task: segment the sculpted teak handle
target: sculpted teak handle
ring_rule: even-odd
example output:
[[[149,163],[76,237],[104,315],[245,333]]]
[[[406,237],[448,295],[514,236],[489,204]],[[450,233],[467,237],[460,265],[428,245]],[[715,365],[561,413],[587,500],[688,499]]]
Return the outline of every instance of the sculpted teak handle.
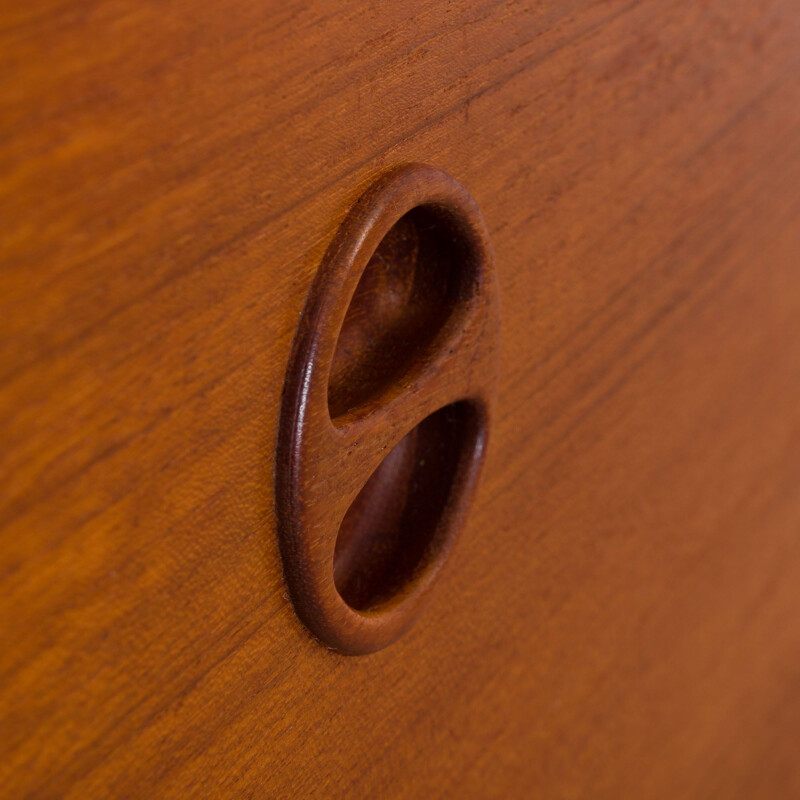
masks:
[[[485,223],[473,198],[456,179],[432,167],[412,164],[396,168],[377,181],[352,208],[329,247],[314,282],[298,330],[287,375],[280,421],[276,491],[280,547],[291,598],[299,618],[327,645],[346,653],[366,653],[385,647],[406,631],[416,618],[462,524],[479,476],[491,421],[498,359],[499,311],[492,254]]]

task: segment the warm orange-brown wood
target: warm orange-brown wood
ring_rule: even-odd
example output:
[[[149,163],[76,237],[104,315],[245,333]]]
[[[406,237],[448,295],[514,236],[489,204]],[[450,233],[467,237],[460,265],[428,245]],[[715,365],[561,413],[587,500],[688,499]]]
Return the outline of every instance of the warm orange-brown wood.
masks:
[[[508,797],[787,798],[800,794],[800,42],[800,6],[793,0],[579,0],[509,3],[184,1],[0,3],[0,795],[11,798],[200,797]],[[433,165],[455,176],[478,201],[494,246],[503,330],[497,403],[483,475],[459,541],[414,629],[381,652],[352,658],[330,651],[309,634],[287,598],[278,545],[274,486],[281,397],[300,316],[327,247],[358,197],[388,169],[409,161]]]

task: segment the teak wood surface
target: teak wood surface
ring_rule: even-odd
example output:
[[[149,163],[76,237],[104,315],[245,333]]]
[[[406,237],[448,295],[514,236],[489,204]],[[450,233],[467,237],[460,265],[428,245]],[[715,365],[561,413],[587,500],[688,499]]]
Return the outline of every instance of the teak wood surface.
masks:
[[[0,464],[0,796],[11,798],[211,797],[434,798],[791,798],[800,794],[800,6],[795,0],[566,0],[559,2],[336,2],[7,0],[0,5]],[[335,654],[310,636],[287,599],[276,535],[275,457],[282,390],[301,311],[326,248],[354,202],[382,173],[409,161],[443,168],[470,190],[485,218],[495,251],[503,331],[496,413],[481,483],[458,544],[415,628],[388,648],[362,658]]]

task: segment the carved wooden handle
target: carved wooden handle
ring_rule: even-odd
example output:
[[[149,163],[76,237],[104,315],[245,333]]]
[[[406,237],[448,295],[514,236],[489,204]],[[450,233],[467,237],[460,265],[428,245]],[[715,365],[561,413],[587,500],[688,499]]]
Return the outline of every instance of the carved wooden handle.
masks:
[[[491,246],[479,208],[464,187],[444,172],[423,165],[407,165],[391,171],[372,186],[349,213],[330,246],[313,284],[296,339],[286,381],[277,456],[277,503],[281,552],[292,601],[300,618],[325,644],[347,653],[365,653],[385,647],[406,631],[415,619],[461,525],[478,478],[489,430],[498,359],[499,313]]]

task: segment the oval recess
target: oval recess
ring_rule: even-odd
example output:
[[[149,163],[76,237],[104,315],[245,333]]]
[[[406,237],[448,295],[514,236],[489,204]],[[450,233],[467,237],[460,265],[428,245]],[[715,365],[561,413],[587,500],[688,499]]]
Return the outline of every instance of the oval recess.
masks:
[[[473,287],[475,259],[470,257],[471,240],[458,234],[457,221],[446,206],[420,205],[407,212],[392,225],[371,256],[359,279],[341,327],[331,365],[328,389],[329,411],[334,424],[402,380],[435,341],[453,315],[463,308]]]
[[[402,592],[429,563],[436,561],[448,530],[439,526],[444,511],[458,485],[458,474],[469,464],[476,438],[484,434],[480,411],[467,401],[460,401],[442,408],[425,418],[394,446],[368,479],[344,516],[336,539],[333,570],[336,589],[350,607],[362,612],[378,609]]]
[[[279,541],[289,593],[298,616],[321,641],[342,653],[363,654],[385,647],[407,631],[420,612],[460,530],[477,483],[490,425],[498,364],[499,322],[496,281],[488,235],[480,210],[464,187],[444,171],[413,163],[392,170],[370,187],[346,216],[329,247],[313,283],[299,327],[287,373],[276,455],[276,502]]]

